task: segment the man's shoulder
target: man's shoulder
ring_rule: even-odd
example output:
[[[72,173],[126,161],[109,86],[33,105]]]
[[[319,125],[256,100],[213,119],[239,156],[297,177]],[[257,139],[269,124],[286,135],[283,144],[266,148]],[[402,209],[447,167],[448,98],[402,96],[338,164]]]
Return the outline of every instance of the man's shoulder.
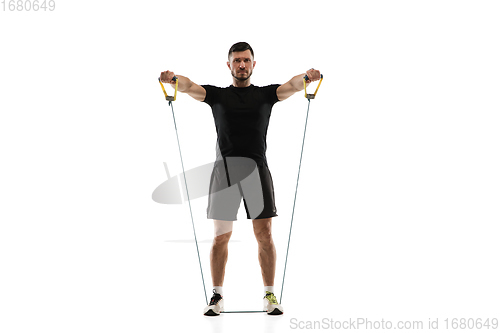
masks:
[[[256,86],[256,88],[260,89],[258,90],[269,91],[275,90],[281,85],[279,84],[268,84],[270,85],[260,86]]]
[[[273,103],[273,104],[279,100],[277,96],[277,92],[278,88],[282,85],[278,84],[272,84],[268,85],[259,87],[260,94],[267,100]]]
[[[214,85],[206,84],[202,84],[204,85],[200,85],[206,89],[208,88],[209,89],[224,89],[226,88],[222,88]]]
[[[207,87],[210,89],[226,90],[231,89],[240,89],[242,88],[237,88],[232,85],[227,86],[225,87],[221,87],[209,84],[205,84],[200,86],[205,87],[203,88]],[[276,88],[280,86],[282,84],[271,84],[262,86],[258,86],[253,84],[246,88],[261,89],[265,89]]]

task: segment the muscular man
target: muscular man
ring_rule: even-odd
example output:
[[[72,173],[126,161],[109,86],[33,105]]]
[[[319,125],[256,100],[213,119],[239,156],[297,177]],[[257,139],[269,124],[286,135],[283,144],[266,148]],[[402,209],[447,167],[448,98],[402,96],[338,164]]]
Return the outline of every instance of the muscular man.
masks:
[[[266,158],[266,135],[272,108],[275,103],[286,99],[303,89],[303,78],[307,73],[309,80],[305,83],[320,80],[320,71],[311,69],[306,72],[295,76],[285,84],[258,87],[251,84],[250,79],[256,64],[253,51],[249,43],[241,42],[233,45],[229,50],[227,65],[233,77],[233,82],[231,86],[224,88],[207,85],[198,85],[186,77],[167,71],[160,73],[161,82],[175,85],[174,76],[178,78],[178,91],[186,93],[195,99],[211,106],[217,132],[217,158],[211,180],[207,217],[214,220],[214,239],[210,255],[211,270],[213,286],[213,295],[209,305],[204,309],[204,314],[210,316],[219,315],[223,309],[223,284],[228,252],[228,245],[232,232],[233,222],[236,218],[238,208],[243,198],[248,219],[252,219],[254,232],[258,245],[258,254],[264,286],[264,310],[271,315],[282,315],[283,307],[278,303],[274,294],[274,284],[276,260],[276,252],[272,236],[272,218],[277,216],[276,211],[273,184]]]

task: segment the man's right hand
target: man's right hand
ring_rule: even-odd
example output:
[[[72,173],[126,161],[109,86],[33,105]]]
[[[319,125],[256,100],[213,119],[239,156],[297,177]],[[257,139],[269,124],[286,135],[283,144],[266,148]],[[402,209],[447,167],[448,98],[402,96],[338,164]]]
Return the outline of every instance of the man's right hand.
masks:
[[[169,83],[175,88],[176,81],[173,80],[174,76],[176,76],[178,81],[178,91],[183,93],[187,93],[189,95],[193,98],[199,101],[204,101],[206,96],[206,92],[204,88],[198,85],[193,82],[188,78],[180,75],[175,75],[172,71],[168,71],[161,72],[160,77],[160,81],[163,83]]]
[[[160,81],[163,83],[175,84],[176,83],[173,79],[175,75],[172,71],[167,71],[169,70],[162,72],[161,71],[160,77]]]

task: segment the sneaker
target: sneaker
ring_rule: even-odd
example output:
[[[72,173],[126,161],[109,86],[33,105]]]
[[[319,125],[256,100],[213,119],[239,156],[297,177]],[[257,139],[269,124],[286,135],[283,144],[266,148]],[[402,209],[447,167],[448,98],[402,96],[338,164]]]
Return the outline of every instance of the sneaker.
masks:
[[[204,308],[204,315],[209,316],[216,316],[220,315],[221,312],[224,311],[224,301],[221,295],[215,292],[215,288],[213,291],[213,295],[208,306]]]
[[[267,312],[268,315],[282,315],[284,311],[283,312],[283,308],[277,301],[275,295],[271,292],[268,291],[267,293],[266,291],[266,295],[263,300],[264,305],[264,309],[263,310]]]

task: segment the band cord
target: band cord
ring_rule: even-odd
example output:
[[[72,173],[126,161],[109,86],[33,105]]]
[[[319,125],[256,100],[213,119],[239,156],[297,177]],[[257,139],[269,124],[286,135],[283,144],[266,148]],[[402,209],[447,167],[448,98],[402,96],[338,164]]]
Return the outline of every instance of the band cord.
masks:
[[[307,126],[308,117],[310,104],[310,99],[308,99],[308,105],[305,123],[303,139],[301,152],[298,171],[296,186],[293,206],[290,227],[288,242],[284,268],[282,285],[281,289],[280,298],[280,305],[282,302],[282,298],[286,271],[289,248],[293,223],[294,212],[295,208],[297,193],[301,167],[301,163],[303,154],[305,138]]]
[[[174,123],[178,145],[181,162],[184,179],[187,197],[188,201],[192,224],[195,241],[199,264],[202,278],[205,297],[207,305],[209,304],[207,296],[206,290],[203,273],[201,261],[197,240],[193,217],[192,210],[190,202],[189,194],[186,177],[183,162],[180,145],[179,139],[177,131],[175,116],[173,107],[173,103],[170,101],[169,103],[171,107]]]

